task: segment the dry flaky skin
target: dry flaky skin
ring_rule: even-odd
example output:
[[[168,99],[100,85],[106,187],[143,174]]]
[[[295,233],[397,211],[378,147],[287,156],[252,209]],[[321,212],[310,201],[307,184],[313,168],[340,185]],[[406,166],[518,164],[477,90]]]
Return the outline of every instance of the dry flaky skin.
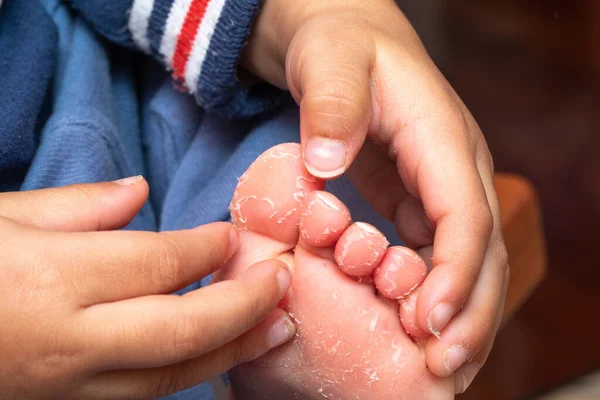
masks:
[[[299,145],[288,144],[275,147],[259,158],[241,178],[231,204],[232,220],[242,230],[240,248],[236,256],[217,276],[217,280],[234,276],[256,261],[276,257],[285,261],[293,271],[292,287],[281,303],[296,323],[297,335],[292,341],[272,351],[260,359],[232,370],[232,381],[238,399],[440,399],[453,398],[453,381],[437,379],[426,370],[422,349],[414,343],[405,332],[399,318],[398,294],[393,290],[386,292],[393,300],[378,295],[371,277],[376,268],[375,278],[390,280],[396,288],[407,284],[396,280],[405,276],[421,278],[426,269],[422,261],[409,252],[397,248],[387,249],[388,242],[376,228],[364,223],[351,224],[350,215],[346,207],[331,194],[320,191],[324,185],[309,175],[301,164]],[[405,307],[411,305],[410,296],[402,301]],[[408,275],[399,275],[401,262]],[[358,280],[346,272],[362,276]]]

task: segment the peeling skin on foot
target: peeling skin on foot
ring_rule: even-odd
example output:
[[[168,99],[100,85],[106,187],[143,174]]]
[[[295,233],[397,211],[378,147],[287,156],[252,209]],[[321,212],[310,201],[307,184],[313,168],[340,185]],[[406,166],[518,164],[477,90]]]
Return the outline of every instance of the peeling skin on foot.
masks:
[[[374,281],[377,288],[382,294],[388,298],[398,300],[405,298],[418,288],[424,280],[428,272],[427,267],[421,257],[413,251],[403,247],[391,247],[387,252],[374,274]]]
[[[283,149],[282,146],[275,146],[267,151],[262,157],[263,162],[267,162],[271,159],[290,159],[288,158],[297,159],[301,158],[299,153],[292,153]]]
[[[296,398],[300,399],[367,400],[451,399],[426,393],[436,382],[426,369],[422,351],[404,331],[400,316],[412,321],[416,297],[414,293],[396,303],[377,295],[375,288],[375,273],[386,259],[386,269],[379,272],[395,290],[418,290],[413,281],[404,286],[397,276],[420,259],[413,253],[388,249],[388,240],[374,227],[365,223],[351,224],[350,214],[344,204],[330,193],[320,191],[324,183],[308,175],[301,161],[300,149],[297,144],[284,144],[271,149],[261,156],[240,179],[230,207],[233,222],[242,229],[240,253],[221,270],[242,271],[257,260],[251,256],[273,254],[288,264],[293,272],[292,287],[279,305],[289,313],[296,326],[296,335],[291,341],[271,351],[257,360],[236,367],[231,373],[233,386],[249,400]],[[401,262],[391,258],[399,253]]]
[[[345,273],[355,276],[368,276],[377,265],[381,259],[389,243],[385,237],[375,228],[368,224],[357,222],[344,233],[340,241],[342,243],[340,252],[336,246],[335,258],[337,263]]]
[[[303,223],[313,214],[313,209],[323,204],[326,206],[335,210],[339,210],[335,204],[330,205],[317,195],[317,198],[311,200],[308,204],[305,211],[302,215],[300,222],[300,234],[302,238],[318,245],[323,243],[334,234],[336,234],[346,227],[342,225],[337,227],[328,224],[324,226],[323,230],[315,235],[315,233],[311,236]]]
[[[322,193],[318,192],[317,191],[316,196],[325,206],[330,208],[336,211],[341,211],[341,209],[332,201],[326,196]],[[346,212],[346,210],[343,211]]]
[[[248,220],[243,214],[242,208],[249,200],[263,201],[267,203],[273,211],[272,216],[276,215],[275,206],[273,201],[267,198],[259,198],[256,196],[253,195],[249,196],[245,196],[238,199],[233,206],[229,206],[232,213],[232,218],[234,222],[237,226],[243,227]],[[234,195],[234,199],[238,196]]]
[[[371,321],[369,327],[370,331],[374,332],[377,325],[378,319],[379,318],[379,314],[377,313],[373,319]]]
[[[300,236],[304,239],[307,244],[317,247],[327,247],[335,245],[337,240],[351,222],[350,213],[332,194],[320,191],[316,191],[308,195],[304,200],[302,209],[303,211],[300,217]]]

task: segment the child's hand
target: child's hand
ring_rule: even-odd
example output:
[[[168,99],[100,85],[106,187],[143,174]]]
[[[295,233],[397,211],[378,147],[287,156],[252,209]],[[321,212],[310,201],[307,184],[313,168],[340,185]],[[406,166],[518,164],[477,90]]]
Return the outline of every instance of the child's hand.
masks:
[[[316,177],[329,178],[339,176],[353,163],[349,173],[359,189],[382,214],[394,221],[402,238],[424,256],[433,254],[433,268],[418,294],[417,317],[420,329],[441,337],[428,340],[427,362],[431,371],[440,376],[448,376],[469,361],[456,377],[458,390],[466,388],[487,356],[500,322],[508,274],[507,256],[502,236],[498,202],[493,185],[493,163],[484,138],[472,116],[430,59],[409,23],[391,0],[311,0],[295,2],[284,0],[266,0],[243,59],[244,65],[257,76],[290,91],[300,105],[302,144],[306,166]],[[362,147],[366,137],[379,144]]]
[[[237,231],[226,223],[211,224],[187,231],[159,233],[125,231],[100,232],[125,226],[140,209],[148,194],[147,183],[140,179],[128,185],[106,183],[27,192],[0,194],[0,322],[0,385],[3,398],[93,398],[130,399],[159,397],[195,385],[240,363],[256,358],[296,333],[285,311],[275,308],[292,279],[278,261],[268,261],[253,266],[245,275],[233,281],[226,281],[180,296],[166,295],[198,280],[223,265],[237,247]]]

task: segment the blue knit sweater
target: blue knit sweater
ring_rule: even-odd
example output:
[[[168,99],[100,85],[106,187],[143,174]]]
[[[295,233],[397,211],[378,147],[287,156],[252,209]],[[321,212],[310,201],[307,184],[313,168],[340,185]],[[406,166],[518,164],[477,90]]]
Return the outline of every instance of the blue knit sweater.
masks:
[[[247,87],[237,80],[238,59],[247,39],[254,18],[259,8],[259,0],[68,0],[75,15],[81,16],[96,33],[122,47],[149,54],[170,72],[175,86],[191,93],[204,111],[227,118],[248,118],[272,110],[281,104],[290,101],[289,95],[265,83]],[[48,93],[54,76],[59,52],[59,39],[52,16],[53,11],[44,0],[0,0],[0,115],[0,190],[18,189],[37,149],[39,132],[50,112]]]
[[[127,47],[136,48],[151,55],[165,65],[180,86],[194,95],[195,99],[206,111],[227,117],[248,117],[271,109],[289,98],[285,93],[267,84],[258,84],[250,88],[240,84],[237,78],[238,59],[250,32],[252,22],[259,8],[260,0],[119,0],[115,1],[95,0],[70,0],[73,8],[80,12],[95,30],[110,40]]]

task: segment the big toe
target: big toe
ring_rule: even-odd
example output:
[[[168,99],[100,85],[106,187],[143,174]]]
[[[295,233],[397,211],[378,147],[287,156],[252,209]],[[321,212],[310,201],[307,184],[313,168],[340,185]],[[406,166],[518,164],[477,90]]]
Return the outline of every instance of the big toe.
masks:
[[[315,178],[308,173],[302,161],[300,145],[296,143],[286,143],[271,148],[261,155],[242,176],[234,193],[230,206],[230,210],[233,222],[238,228],[252,231],[285,243],[295,244],[298,239],[298,226],[303,200],[310,192],[324,188],[324,182]]]
[[[352,222],[349,210],[343,203],[332,194],[324,191],[314,191],[306,196],[303,205],[299,223],[300,233],[303,243],[315,247],[330,247],[334,246],[340,237]]]

